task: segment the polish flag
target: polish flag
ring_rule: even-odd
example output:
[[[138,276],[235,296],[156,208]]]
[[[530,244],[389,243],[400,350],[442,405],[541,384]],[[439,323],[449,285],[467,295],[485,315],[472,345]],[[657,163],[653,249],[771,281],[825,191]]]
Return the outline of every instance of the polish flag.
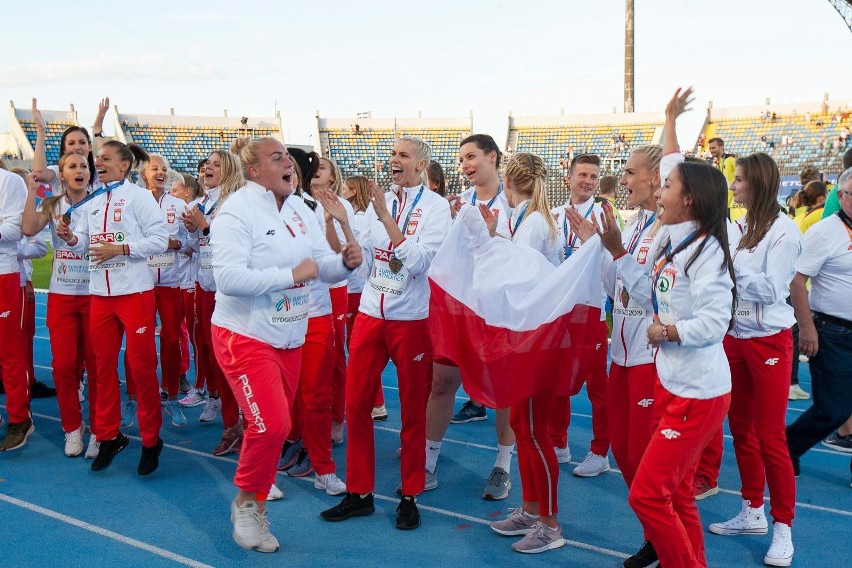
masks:
[[[432,261],[429,275],[431,292],[429,320],[436,362],[459,366],[465,390],[474,400],[493,408],[504,408],[543,392],[561,396],[577,394],[585,378],[580,372],[584,361],[596,349],[592,332],[600,320],[602,250],[598,235],[594,236],[557,268],[536,250],[500,237],[491,238],[477,208],[467,207],[460,211],[442,246]]]

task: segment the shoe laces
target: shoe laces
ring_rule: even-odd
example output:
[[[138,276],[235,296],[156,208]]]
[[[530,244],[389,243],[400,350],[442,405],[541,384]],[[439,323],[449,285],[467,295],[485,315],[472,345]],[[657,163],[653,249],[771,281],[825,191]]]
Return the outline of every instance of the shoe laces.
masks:
[[[487,481],[487,485],[500,485],[504,483],[505,478],[507,475],[504,471],[498,468],[494,468],[491,473]]]

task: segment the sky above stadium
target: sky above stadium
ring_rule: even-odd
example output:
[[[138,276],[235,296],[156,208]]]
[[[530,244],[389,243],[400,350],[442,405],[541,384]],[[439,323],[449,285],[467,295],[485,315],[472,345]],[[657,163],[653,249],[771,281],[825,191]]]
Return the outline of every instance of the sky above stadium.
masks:
[[[474,111],[474,128],[504,141],[509,110],[516,116],[606,113],[623,108],[624,0],[433,0],[425,2],[326,0],[318,2],[242,1],[123,2],[87,0],[42,0],[4,5],[8,24],[4,29],[5,57],[0,60],[0,91],[19,107],[28,107],[34,95],[42,108],[65,109],[74,102],[83,125],[91,125],[100,98],[108,95],[122,112],[159,114],[220,115],[227,107],[230,116],[272,116],[276,108],[282,112],[286,142],[313,143],[316,110],[324,117],[354,117],[357,112],[372,111],[374,117],[413,116],[462,117]],[[834,99],[852,99],[852,78],[848,65],[852,34],[826,0],[778,0],[771,2],[740,0],[636,0],[636,112],[660,111],[676,86],[694,85],[698,96],[691,121],[701,122],[708,99],[717,107],[761,105],[768,96],[775,103],[820,101],[826,92]],[[8,131],[9,117],[1,113],[0,132]]]

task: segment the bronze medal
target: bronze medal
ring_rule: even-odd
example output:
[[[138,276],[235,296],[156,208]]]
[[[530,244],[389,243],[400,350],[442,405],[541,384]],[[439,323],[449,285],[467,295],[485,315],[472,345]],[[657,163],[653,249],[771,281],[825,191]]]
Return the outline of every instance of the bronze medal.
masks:
[[[391,272],[395,274],[399,273],[403,267],[403,263],[397,258],[394,255],[388,262]]]
[[[624,308],[627,308],[630,298],[630,296],[628,292],[624,289],[622,289],[620,296],[620,298]]]
[[[62,215],[62,220],[66,225],[70,225],[71,219],[71,215],[67,212]]]

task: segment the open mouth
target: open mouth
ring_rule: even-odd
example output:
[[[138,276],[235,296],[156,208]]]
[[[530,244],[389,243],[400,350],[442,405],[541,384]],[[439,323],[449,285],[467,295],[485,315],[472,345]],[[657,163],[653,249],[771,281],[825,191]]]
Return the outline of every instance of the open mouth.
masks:
[[[99,177],[107,174],[107,172],[106,168],[100,167],[96,168],[96,170]]]
[[[292,183],[293,172],[288,172],[282,176],[282,179],[289,184]]]
[[[394,178],[400,177],[402,175],[403,171],[402,167],[396,166],[392,166],[391,169],[391,176]]]
[[[470,181],[476,175],[476,171],[474,170],[468,170],[470,171],[465,171],[464,173]]]
[[[78,175],[73,178],[76,183],[80,184],[84,183],[85,177],[84,175]]]

